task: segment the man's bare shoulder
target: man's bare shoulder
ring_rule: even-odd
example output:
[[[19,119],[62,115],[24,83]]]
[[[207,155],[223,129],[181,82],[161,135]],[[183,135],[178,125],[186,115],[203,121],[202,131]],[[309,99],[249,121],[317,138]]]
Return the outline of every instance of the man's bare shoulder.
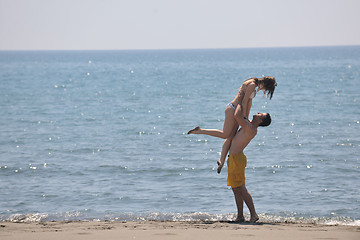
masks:
[[[256,136],[257,132],[257,127],[256,127],[251,124],[249,124],[249,126],[245,128],[244,127],[244,131],[246,132],[246,134],[253,137]]]
[[[239,129],[238,133],[240,136],[241,134],[243,138],[244,137],[252,139],[257,133],[257,128],[255,128],[251,126],[247,127],[243,127]]]

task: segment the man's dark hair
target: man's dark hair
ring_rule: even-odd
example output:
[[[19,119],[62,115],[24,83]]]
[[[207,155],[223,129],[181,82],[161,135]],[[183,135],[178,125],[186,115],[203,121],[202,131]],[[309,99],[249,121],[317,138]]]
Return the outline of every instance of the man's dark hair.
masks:
[[[262,118],[262,122],[258,125],[261,126],[265,126],[263,127],[270,125],[271,121],[271,118],[269,113],[266,113],[266,116]]]

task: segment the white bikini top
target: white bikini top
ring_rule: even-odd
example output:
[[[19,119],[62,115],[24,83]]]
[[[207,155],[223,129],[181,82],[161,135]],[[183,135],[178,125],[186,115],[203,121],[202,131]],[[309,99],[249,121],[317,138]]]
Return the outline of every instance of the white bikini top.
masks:
[[[251,94],[249,98],[252,99],[256,96],[256,91],[257,93],[256,88]]]

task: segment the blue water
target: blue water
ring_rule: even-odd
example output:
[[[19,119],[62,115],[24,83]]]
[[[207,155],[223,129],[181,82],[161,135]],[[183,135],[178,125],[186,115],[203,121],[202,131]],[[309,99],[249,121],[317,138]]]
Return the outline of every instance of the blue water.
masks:
[[[269,127],[259,129],[257,136],[244,151],[249,160],[246,171],[247,187],[254,200],[255,206],[263,221],[302,221],[359,223],[360,215],[360,46],[347,47],[279,48],[210,50],[105,51],[26,51],[0,52],[0,220],[20,221],[57,220],[137,220],[141,219],[170,220],[208,219],[213,220],[233,219],[236,209],[232,191],[226,186],[226,166],[220,176],[216,172],[216,163],[224,140],[202,135],[186,135],[188,130],[198,125],[205,128],[222,128],[225,105],[232,100],[244,80],[265,75],[275,76],[278,83],[272,101],[258,94],[254,100],[250,115],[260,112],[271,112],[273,122]]]

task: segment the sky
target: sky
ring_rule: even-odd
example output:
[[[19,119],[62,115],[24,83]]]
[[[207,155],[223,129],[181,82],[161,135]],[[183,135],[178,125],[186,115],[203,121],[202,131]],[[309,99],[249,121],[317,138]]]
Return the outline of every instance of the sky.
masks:
[[[187,49],[210,48],[243,48],[266,47],[323,46],[354,45],[360,45],[360,0],[202,0],[0,0],[0,50],[88,50],[143,49]]]

